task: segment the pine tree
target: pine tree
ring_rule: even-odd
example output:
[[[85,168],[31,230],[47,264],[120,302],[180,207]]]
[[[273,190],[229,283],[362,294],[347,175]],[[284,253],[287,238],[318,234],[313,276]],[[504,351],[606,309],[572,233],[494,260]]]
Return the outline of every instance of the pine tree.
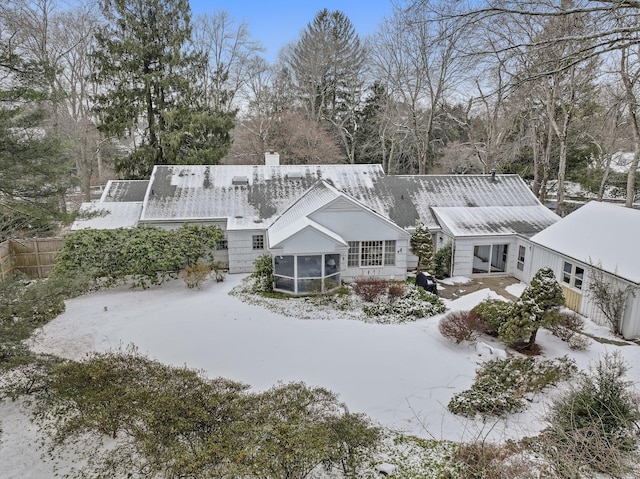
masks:
[[[135,151],[128,157],[116,162],[116,168],[122,176],[133,178],[147,178],[154,164],[215,163],[228,152],[231,141],[229,132],[232,128],[235,114],[216,111],[201,104],[196,87],[200,73],[205,70],[205,59],[190,47],[191,35],[190,10],[188,0],[100,0],[100,6],[107,23],[96,36],[97,47],[93,54],[95,69],[93,79],[103,86],[103,92],[95,96],[96,110],[101,120],[100,129],[107,135],[121,136],[133,135],[132,131],[142,132],[140,139],[134,137]]]
[[[428,229],[424,224],[420,223],[416,227],[410,238],[410,248],[412,253],[418,257],[418,271],[424,271],[431,272],[434,268],[434,247],[432,237]]]
[[[64,219],[65,211],[63,196],[72,183],[71,162],[65,154],[62,142],[47,129],[47,119],[52,101],[44,76],[44,66],[39,62],[28,58],[15,44],[1,39],[0,44],[0,76],[2,80],[0,87],[0,241],[13,236],[48,234],[58,220]]]
[[[499,334],[500,338],[511,344],[516,344],[522,341],[526,341],[526,349],[532,349],[535,343],[538,329],[552,324],[558,321],[557,311],[564,303],[564,295],[551,268],[542,268],[536,273],[516,304],[514,308],[514,314],[500,327]]]

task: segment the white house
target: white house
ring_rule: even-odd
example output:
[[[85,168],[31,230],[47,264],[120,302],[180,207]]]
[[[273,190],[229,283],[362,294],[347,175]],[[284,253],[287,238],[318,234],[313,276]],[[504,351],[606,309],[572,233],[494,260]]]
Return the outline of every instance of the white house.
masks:
[[[592,201],[530,238],[529,244],[523,244],[528,259],[518,277],[527,282],[541,266],[552,268],[564,291],[567,307],[602,324],[609,325],[604,315],[594,302],[589,288],[594,274],[599,274],[609,283],[610,288],[628,292],[622,318],[621,332],[625,338],[638,337],[640,333],[640,210],[628,208],[619,205]]]
[[[453,275],[513,275],[518,267],[518,249],[520,242],[556,222],[559,218],[539,202],[521,178],[515,175],[386,175],[380,165],[279,165],[272,155],[268,165],[192,165],[156,166],[148,182],[113,181],[108,184],[99,202],[82,206],[85,211],[103,211],[108,214],[76,222],[72,229],[129,227],[135,225],[150,225],[166,228],[178,227],[186,223],[216,225],[224,231],[225,239],[216,253],[217,259],[228,264],[230,272],[251,272],[256,258],[267,253],[274,258],[278,288],[296,293],[325,288],[337,280],[369,275],[402,280],[417,261],[408,251],[410,232],[419,223],[425,224],[432,233],[437,250],[450,243],[454,250]]]

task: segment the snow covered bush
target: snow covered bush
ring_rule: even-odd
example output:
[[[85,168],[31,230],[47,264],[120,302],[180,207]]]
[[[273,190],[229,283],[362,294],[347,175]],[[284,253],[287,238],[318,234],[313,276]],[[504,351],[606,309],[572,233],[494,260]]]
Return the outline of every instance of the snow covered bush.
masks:
[[[473,313],[477,315],[480,319],[486,323],[486,333],[496,337],[500,328],[511,316],[513,312],[513,303],[495,299],[487,299],[476,305],[471,311]]]
[[[273,284],[274,280],[273,273],[273,261],[270,255],[263,255],[254,260],[254,272],[250,275],[253,280],[253,293],[268,293],[273,292]]]
[[[528,350],[533,350],[538,329],[557,323],[559,319],[558,313],[560,306],[564,305],[564,295],[551,268],[540,268],[515,304],[513,313],[507,321],[499,327],[499,338],[512,346],[518,346]]]
[[[486,363],[477,373],[476,380],[471,388],[454,396],[448,404],[448,409],[453,413],[473,418],[477,413],[483,416],[498,416],[519,411],[524,408],[524,399],[526,395],[538,393],[548,386],[569,378],[576,370],[575,364],[566,357],[555,361],[549,360],[537,360],[532,357],[514,357],[504,360],[493,360]]]
[[[442,335],[448,339],[454,341],[457,345],[463,341],[474,341],[478,335],[484,333],[486,329],[486,323],[479,318],[477,314],[469,311],[455,311],[449,313],[440,320],[439,325],[439,330]]]
[[[405,291],[404,295],[393,302],[385,302],[381,301],[371,304],[364,304],[363,309],[364,313],[369,317],[375,318],[376,322],[385,323],[401,323],[431,316],[445,312],[446,308],[441,299],[437,296],[427,292],[421,288],[416,286],[408,286]]]
[[[549,426],[532,442],[537,451],[548,459],[558,477],[578,477],[579,470],[583,477],[640,477],[638,445],[640,413],[638,396],[633,390],[633,382],[623,379],[629,368],[618,353],[605,355],[588,373],[580,376],[577,384],[554,402],[546,419]]]

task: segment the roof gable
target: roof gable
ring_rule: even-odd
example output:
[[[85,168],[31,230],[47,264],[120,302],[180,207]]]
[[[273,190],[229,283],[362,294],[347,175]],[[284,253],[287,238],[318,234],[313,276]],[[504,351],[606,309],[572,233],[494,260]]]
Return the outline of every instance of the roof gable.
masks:
[[[640,238],[640,210],[629,208],[614,204],[591,201],[531,238],[533,242],[586,264],[601,265],[602,269],[640,285],[640,254],[638,254],[638,238]]]

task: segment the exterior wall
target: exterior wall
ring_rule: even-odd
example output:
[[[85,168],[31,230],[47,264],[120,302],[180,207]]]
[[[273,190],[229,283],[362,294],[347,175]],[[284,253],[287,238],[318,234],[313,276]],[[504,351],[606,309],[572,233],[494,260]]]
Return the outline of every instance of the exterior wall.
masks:
[[[603,326],[610,327],[611,325],[594,302],[590,298],[589,289],[592,279],[592,269],[591,265],[580,262],[538,245],[532,243],[532,251],[530,263],[525,281],[527,284],[540,268],[547,267],[551,268],[562,287],[566,301],[566,306],[576,312]],[[634,293],[628,298],[624,314],[622,331],[624,338],[631,338],[640,336],[640,286],[632,284],[607,272],[603,272],[605,278],[612,288],[624,289],[630,286],[634,287]],[[582,288],[578,289],[567,284],[562,281],[563,267],[565,260],[584,269],[585,273]]]
[[[282,248],[276,249],[271,249],[272,254],[290,254],[309,253],[307,254],[340,252],[346,249],[346,247],[336,243],[336,240],[332,239],[312,228],[308,228],[301,232],[290,238],[283,244]]]
[[[345,252],[341,257],[341,263],[343,265],[343,279],[347,281],[351,281],[357,278],[362,277],[374,276],[383,279],[398,280],[402,280],[406,279],[407,273],[407,254],[410,240],[406,239],[396,239],[396,262],[395,266],[365,267],[351,267],[347,266],[347,253]]]
[[[346,241],[377,241],[392,240],[396,241],[396,266],[364,267],[348,267],[346,251],[341,258],[341,262],[343,266],[343,279],[349,281],[359,277],[374,276],[384,279],[390,279],[405,280],[407,272],[407,256],[409,252],[409,235],[403,230],[391,223],[359,208],[352,207],[341,209],[328,209],[319,211],[310,216],[312,220],[328,228],[338,234]]]
[[[497,275],[513,275],[514,273],[518,250],[517,246],[518,240],[516,236],[482,236],[480,237],[465,237],[457,238],[454,245],[453,276],[470,276]],[[506,265],[505,266],[506,272],[486,273],[473,273],[473,266],[474,246],[479,245],[503,245],[508,244]]]
[[[266,249],[267,241],[267,235],[264,229],[258,230],[231,230],[227,231],[228,247],[229,269],[229,273],[249,273],[254,271],[254,263],[257,258],[270,252]],[[253,235],[260,235],[264,235],[264,249],[253,249]]]
[[[531,269],[531,260],[533,252],[533,245],[527,238],[518,237],[516,240],[514,255],[513,260],[514,263],[512,268],[510,268],[512,272],[512,276],[523,282],[528,283],[533,276],[530,271]],[[519,251],[522,246],[525,252],[524,261],[521,269],[518,268]]]

